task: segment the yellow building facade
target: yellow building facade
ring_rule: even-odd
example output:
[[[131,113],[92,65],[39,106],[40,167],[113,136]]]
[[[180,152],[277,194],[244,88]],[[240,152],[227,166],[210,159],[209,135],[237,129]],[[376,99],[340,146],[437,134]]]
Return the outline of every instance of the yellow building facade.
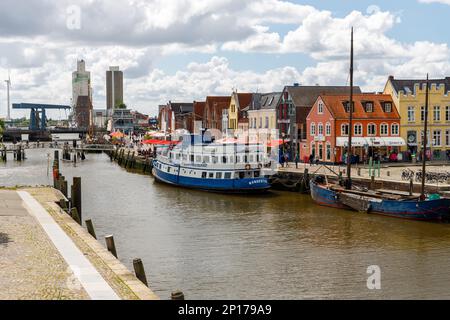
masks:
[[[401,120],[400,132],[407,144],[402,151],[408,151],[412,154],[420,153],[421,148],[423,141],[423,131],[425,111],[426,80],[412,80],[396,79],[390,75],[383,92],[391,95],[396,106],[400,114]],[[448,160],[450,153],[450,76],[443,79],[433,79],[429,80],[428,129],[428,156],[434,159]]]

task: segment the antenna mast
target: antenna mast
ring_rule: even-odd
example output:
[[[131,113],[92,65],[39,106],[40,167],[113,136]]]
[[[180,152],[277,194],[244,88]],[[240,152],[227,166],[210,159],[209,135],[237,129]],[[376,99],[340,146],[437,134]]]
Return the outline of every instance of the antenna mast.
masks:
[[[352,126],[353,114],[353,26],[351,32],[351,43],[350,66],[350,88],[349,111],[349,124],[348,135],[347,158],[347,179],[346,188],[350,190],[352,185],[351,176],[351,166],[352,136],[353,124]]]

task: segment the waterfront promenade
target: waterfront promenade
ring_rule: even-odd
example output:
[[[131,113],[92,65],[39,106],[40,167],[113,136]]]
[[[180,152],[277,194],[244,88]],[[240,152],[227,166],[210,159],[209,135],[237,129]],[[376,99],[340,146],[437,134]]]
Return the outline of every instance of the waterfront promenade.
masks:
[[[394,164],[382,164],[380,168],[380,175],[378,176],[378,169],[371,169],[376,173],[374,173],[376,181],[381,181],[410,184],[407,180],[402,180],[402,173],[405,169],[409,169],[415,172],[420,171],[422,168],[420,163],[413,164],[409,163],[400,163]],[[295,163],[290,162],[287,167],[283,167],[279,166],[278,171],[281,173],[303,173],[307,169],[310,174],[324,174],[332,176],[341,172],[345,175],[346,166],[330,165],[313,165],[302,163],[298,163],[298,167],[297,169]],[[369,168],[367,165],[352,165],[352,171],[351,173],[353,178],[370,179]],[[450,172],[450,163],[446,162],[441,162],[437,163],[427,163],[427,172],[432,172],[439,173]],[[429,186],[437,186],[444,189],[450,188],[450,183],[436,183],[425,183]],[[420,184],[420,181],[415,181],[414,184]]]
[[[11,190],[0,189],[0,269],[0,282],[2,286],[0,293],[0,300],[9,299],[45,300],[52,299],[101,300],[134,299],[159,299],[156,295],[139,281],[133,274],[80,226],[67,215],[60,210],[56,203],[63,196],[52,188],[24,188]]]

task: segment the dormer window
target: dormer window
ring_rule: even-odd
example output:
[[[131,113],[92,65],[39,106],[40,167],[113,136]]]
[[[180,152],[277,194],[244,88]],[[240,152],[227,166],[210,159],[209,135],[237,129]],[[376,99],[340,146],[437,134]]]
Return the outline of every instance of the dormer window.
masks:
[[[388,113],[392,112],[392,103],[390,102],[385,102],[384,105],[384,112]]]
[[[350,111],[349,105],[350,105],[349,101],[345,101],[344,103],[343,101],[343,105],[345,109],[345,112],[349,113]],[[354,106],[355,106],[353,101],[352,106],[352,112],[356,111],[355,110]]]
[[[365,105],[365,112],[370,113],[374,112],[373,111],[373,102],[366,102]]]

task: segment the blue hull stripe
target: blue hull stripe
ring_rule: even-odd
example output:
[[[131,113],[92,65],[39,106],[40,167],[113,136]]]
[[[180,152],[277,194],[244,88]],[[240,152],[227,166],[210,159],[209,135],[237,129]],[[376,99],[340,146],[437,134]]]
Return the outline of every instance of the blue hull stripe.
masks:
[[[163,182],[174,185],[190,188],[218,191],[236,192],[243,191],[263,191],[269,189],[270,185],[267,178],[263,177],[257,178],[235,179],[208,179],[187,177],[176,174],[171,174],[164,172],[153,166],[153,174],[155,178]]]

